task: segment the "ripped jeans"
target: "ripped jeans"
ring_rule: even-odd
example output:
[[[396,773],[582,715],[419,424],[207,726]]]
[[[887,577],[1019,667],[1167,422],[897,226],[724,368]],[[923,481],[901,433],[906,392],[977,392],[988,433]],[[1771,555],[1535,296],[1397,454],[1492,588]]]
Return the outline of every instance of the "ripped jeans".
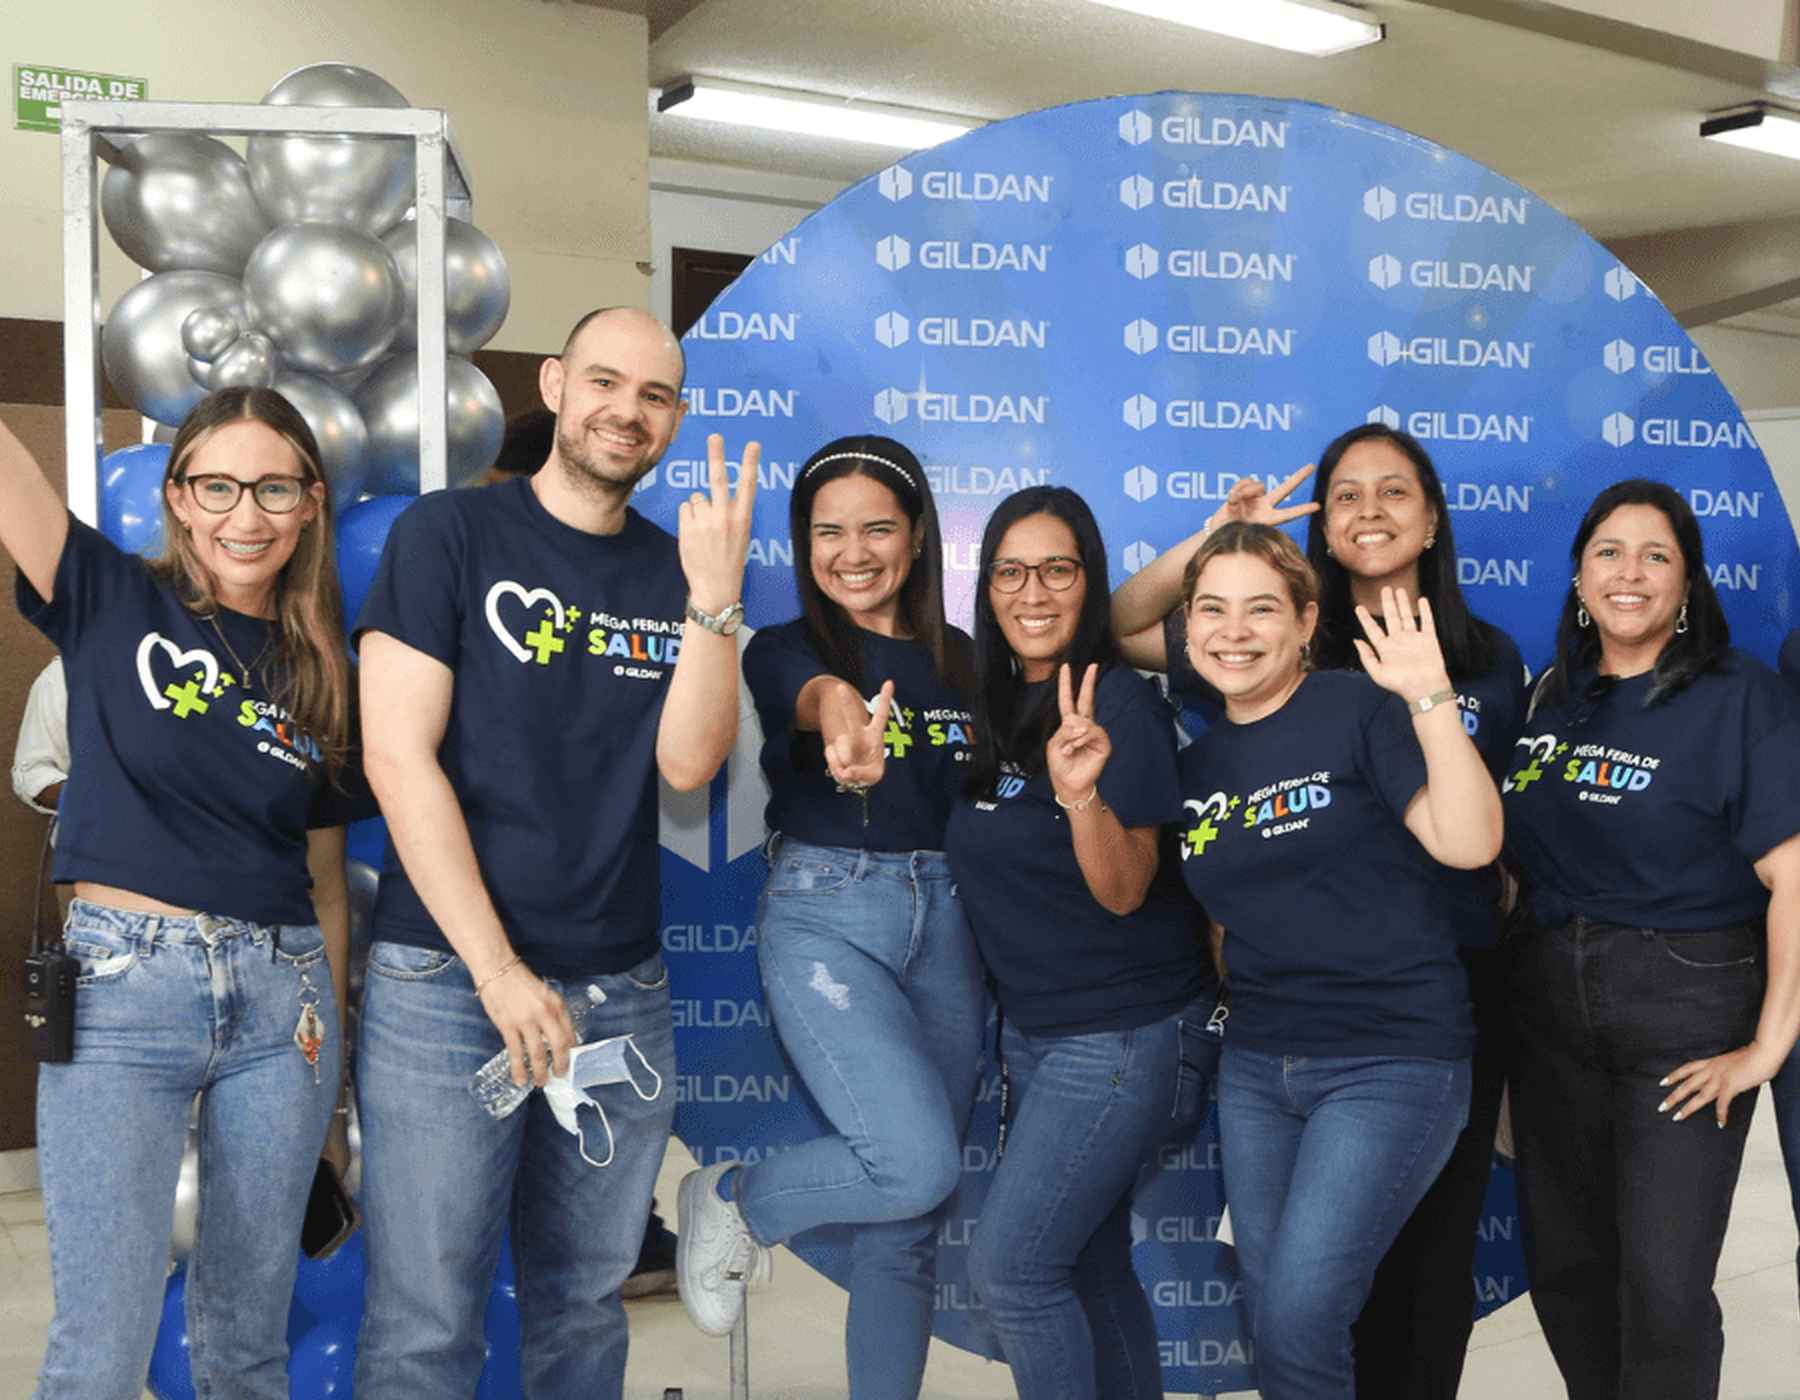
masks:
[[[836,1132],[741,1169],[734,1194],[753,1235],[763,1244],[780,1243],[807,1229],[830,1224],[858,1224],[852,1251],[847,1345],[850,1395],[856,1400],[909,1400],[918,1394],[931,1329],[937,1211],[961,1180],[961,1141],[977,1085],[986,1007],[979,959],[945,856],[938,852],[867,852],[789,842],[780,842],[758,915],[758,953],[766,999],[785,1050]]]

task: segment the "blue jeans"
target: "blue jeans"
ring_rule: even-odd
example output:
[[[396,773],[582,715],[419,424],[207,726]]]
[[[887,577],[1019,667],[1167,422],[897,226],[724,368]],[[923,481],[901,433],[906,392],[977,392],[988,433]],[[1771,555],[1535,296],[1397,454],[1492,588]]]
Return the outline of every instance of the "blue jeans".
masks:
[[[961,1140],[978,1081],[986,1001],[978,955],[944,854],[864,852],[785,841],[778,848],[758,915],[758,952],[764,990],[781,1041],[807,1088],[837,1132],[740,1170],[734,1194],[757,1241],[771,1245],[823,1224],[854,1223],[847,1331],[849,1393],[857,1400],[910,1400],[919,1393],[931,1330],[937,1212],[961,1179]]]
[[[342,1047],[322,938],[317,926],[265,926],[207,915],[169,917],[125,911],[78,900],[71,905],[64,939],[79,963],[74,1060],[39,1068],[36,1126],[56,1304],[37,1393],[41,1400],[135,1400],[142,1392],[161,1313],[175,1196],[193,1098],[200,1093],[199,1140],[201,1195],[185,1294],[195,1391],[247,1400],[286,1400],[287,1329],[304,1208],[340,1083]],[[305,1002],[315,1003],[324,1040],[314,1068],[294,1039]]]
[[[1194,1133],[1218,1059],[1217,1041],[1205,1031],[1211,1000],[1140,1028],[1063,1036],[1035,1036],[1007,1022],[1002,1043],[1016,1109],[969,1255],[969,1280],[987,1308],[1021,1397],[1032,1400],[1145,1400],[1164,1395],[1154,1316],[1131,1263],[1130,1193],[1143,1165],[1165,1141]]]
[[[1467,1118],[1471,1080],[1470,1061],[1390,1057],[1290,1057],[1231,1046],[1228,1038],[1219,1072],[1219,1128],[1227,1199],[1255,1349],[1259,1389],[1266,1400],[1355,1400],[1351,1329],[1369,1293],[1377,1265],[1449,1157]]]
[[[616,1400],[622,1392],[629,1334],[618,1290],[635,1265],[675,1110],[674,1051],[666,971],[658,954],[625,973],[556,982],[583,1043],[628,1033],[663,1081],[660,1095],[646,1103],[625,1083],[588,1090],[604,1107],[617,1143],[611,1165],[598,1169],[582,1159],[577,1138],[561,1129],[541,1092],[503,1120],[492,1119],[470,1090],[471,1078],[504,1044],[477,999],[466,965],[448,953],[377,940],[371,947],[361,1020],[357,1088],[363,1140],[363,1205],[367,1225],[368,1287],[354,1383],[359,1400],[473,1395],[485,1359],[484,1312],[507,1225],[512,1229],[520,1315],[523,1393],[535,1400]]]

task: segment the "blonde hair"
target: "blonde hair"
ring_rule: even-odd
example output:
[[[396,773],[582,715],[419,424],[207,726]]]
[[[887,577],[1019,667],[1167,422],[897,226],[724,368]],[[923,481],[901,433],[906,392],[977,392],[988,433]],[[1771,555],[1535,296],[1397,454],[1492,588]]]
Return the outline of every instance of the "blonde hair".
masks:
[[[313,519],[302,526],[294,551],[277,576],[275,588],[278,682],[273,699],[321,749],[328,774],[334,778],[346,762],[351,745],[350,665],[344,639],[343,607],[336,564],[332,508],[328,489]],[[187,465],[195,452],[220,426],[243,421],[259,422],[281,436],[294,451],[307,485],[325,480],[315,439],[303,417],[286,399],[271,389],[238,387],[216,391],[201,401],[183,422],[172,445],[161,497],[163,548],[150,565],[153,575],[173,589],[191,611],[207,617],[219,610],[216,577],[195,552],[192,540],[170,506],[168,484],[184,482]]]
[[[1322,592],[1318,575],[1299,548],[1284,532],[1265,524],[1240,521],[1229,521],[1213,530],[1186,564],[1183,577],[1183,602],[1191,602],[1201,574],[1213,559],[1224,555],[1247,554],[1267,564],[1283,578],[1297,615],[1303,613],[1308,604],[1318,604]]]

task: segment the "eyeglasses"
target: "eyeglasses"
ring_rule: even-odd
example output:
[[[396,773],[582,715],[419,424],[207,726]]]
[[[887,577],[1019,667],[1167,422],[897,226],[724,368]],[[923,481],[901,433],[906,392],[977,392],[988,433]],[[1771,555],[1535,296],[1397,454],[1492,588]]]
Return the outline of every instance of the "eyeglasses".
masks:
[[[295,510],[307,494],[307,482],[302,478],[289,475],[266,475],[251,483],[223,474],[208,473],[184,477],[197,506],[210,513],[225,514],[234,509],[246,489],[250,490],[258,507],[269,514],[287,514]]]
[[[1035,564],[1028,564],[1015,560],[998,560],[988,567],[988,580],[991,587],[1001,593],[1016,593],[1024,588],[1028,575],[1035,573],[1043,587],[1052,592],[1066,591],[1072,587],[1083,568],[1079,560],[1062,556],[1051,556]]]

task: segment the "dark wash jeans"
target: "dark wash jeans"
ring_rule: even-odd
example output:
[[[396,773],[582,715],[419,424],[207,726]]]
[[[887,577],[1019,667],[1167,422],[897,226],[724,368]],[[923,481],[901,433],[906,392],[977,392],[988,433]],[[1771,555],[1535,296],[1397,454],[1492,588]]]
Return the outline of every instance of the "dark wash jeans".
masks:
[[[1668,1093],[1658,1082],[1680,1064],[1740,1047],[1754,1036],[1764,989],[1764,932],[1759,922],[1697,932],[1664,932],[1579,919],[1545,927],[1526,926],[1515,955],[1513,985],[1518,1047],[1512,1106],[1530,1296],[1572,1400],[1716,1400],[1723,1347],[1722,1315],[1712,1287],[1756,1097],[1739,1095],[1721,1132],[1711,1105],[1677,1123],[1656,1110]]]

